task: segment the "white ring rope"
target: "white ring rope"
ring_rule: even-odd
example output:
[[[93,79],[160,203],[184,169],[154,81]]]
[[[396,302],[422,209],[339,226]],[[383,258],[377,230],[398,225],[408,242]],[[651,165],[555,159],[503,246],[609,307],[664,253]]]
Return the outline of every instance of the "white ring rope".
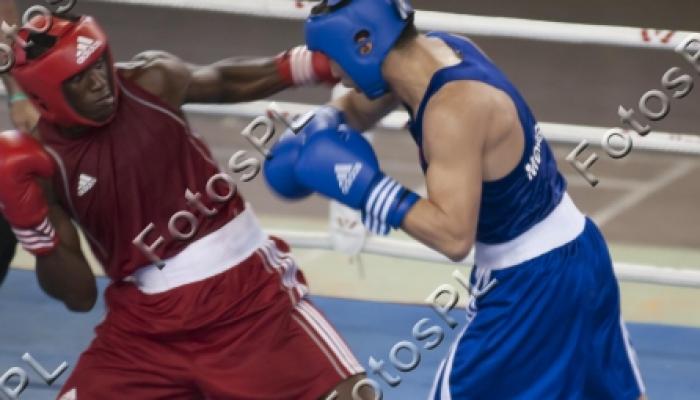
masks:
[[[317,105],[285,102],[255,101],[253,102],[227,105],[195,104],[184,105],[184,110],[189,113],[209,116],[254,118],[266,114],[271,104],[276,103],[281,110],[292,116],[301,115],[318,107]],[[700,135],[659,132],[653,132],[644,137],[634,136],[634,148],[640,150],[690,155],[700,155]],[[600,147],[607,128],[579,125],[541,122],[539,125],[542,133],[552,143],[578,144],[585,138],[591,145]],[[378,126],[390,130],[404,130],[409,117],[407,113],[402,111],[394,111],[381,121]],[[6,96],[6,90],[0,85],[0,96]]]
[[[656,132],[640,137],[634,133],[633,137],[634,149],[692,155],[700,155],[700,135]],[[577,144],[584,138],[592,145],[600,146],[605,133],[609,128],[553,123],[539,123],[542,133],[549,140],[556,143]],[[193,104],[185,106],[185,111],[198,114],[221,116],[231,116],[253,118],[266,114],[272,102],[266,101],[256,101],[256,102],[228,105],[205,105]],[[387,116],[380,122],[379,126],[386,129],[395,130],[403,130],[409,118],[408,113],[401,111],[396,111]],[[276,102],[280,109],[290,115],[300,115],[319,107],[311,104]]]
[[[620,262],[614,262],[615,275],[621,280],[642,283],[671,286],[683,287],[700,288],[700,270],[684,269],[665,267],[638,265]],[[375,237],[368,237],[362,252],[368,254],[372,254],[403,259],[438,263],[455,264],[439,253],[419,243],[395,239]],[[270,234],[281,237],[292,246],[298,248],[322,250],[334,250],[330,234],[325,232],[303,232],[287,230],[267,230]],[[457,264],[473,266],[473,251],[466,259]]]
[[[608,45],[626,47],[673,49],[693,32],[618,26],[598,25],[544,21],[514,18],[483,16],[419,10],[416,15],[416,26],[422,30],[439,30],[462,34],[506,38],[514,38],[555,42]],[[94,2],[102,2],[214,11],[266,18],[301,20],[308,16],[312,3],[292,0],[108,0],[88,0]]]

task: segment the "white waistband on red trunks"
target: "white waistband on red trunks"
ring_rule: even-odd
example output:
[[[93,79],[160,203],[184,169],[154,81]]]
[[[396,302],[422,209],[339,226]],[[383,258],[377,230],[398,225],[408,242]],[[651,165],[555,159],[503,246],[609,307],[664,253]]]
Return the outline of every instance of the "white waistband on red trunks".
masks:
[[[577,208],[567,193],[564,193],[561,201],[547,217],[517,237],[507,242],[496,244],[486,244],[478,242],[475,245],[475,264],[478,268],[491,270],[502,269],[517,265],[563,245],[573,240],[580,235],[585,226],[585,217]]]
[[[143,293],[150,294],[162,293],[180,286],[203,280],[223,272],[236,266],[265,244],[268,239],[251,208],[248,204],[245,210],[224,226],[192,243],[174,257],[164,261],[165,265],[161,270],[155,265],[151,265],[140,268],[132,275],[124,279],[134,283]]]

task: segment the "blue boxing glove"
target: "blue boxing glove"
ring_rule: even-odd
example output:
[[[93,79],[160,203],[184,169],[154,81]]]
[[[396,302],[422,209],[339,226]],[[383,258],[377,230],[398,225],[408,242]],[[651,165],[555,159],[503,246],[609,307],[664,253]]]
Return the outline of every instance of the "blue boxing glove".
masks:
[[[359,133],[342,124],[338,129],[326,129],[318,131],[309,136],[301,150],[295,168],[295,174],[298,182],[311,189],[355,209],[362,210],[364,224],[372,233],[385,235],[393,228],[399,228],[408,212],[420,197],[380,171],[377,158],[370,144]]]
[[[263,173],[268,186],[279,196],[288,200],[298,200],[307,197],[314,192],[308,189],[297,181],[294,171],[294,166],[296,163],[301,149],[303,145],[303,138],[292,134],[285,133],[276,144],[272,148],[268,159],[263,166]]]
[[[307,138],[315,132],[329,129],[336,130],[344,121],[343,114],[338,110],[329,106],[324,106],[297,119],[292,124],[292,129],[297,130],[298,134],[290,129],[286,130],[278,141],[271,149],[270,155],[263,168],[263,172],[267,183],[276,194],[288,200],[298,200],[309,196],[313,191],[300,184],[296,179],[294,169],[300,150]]]

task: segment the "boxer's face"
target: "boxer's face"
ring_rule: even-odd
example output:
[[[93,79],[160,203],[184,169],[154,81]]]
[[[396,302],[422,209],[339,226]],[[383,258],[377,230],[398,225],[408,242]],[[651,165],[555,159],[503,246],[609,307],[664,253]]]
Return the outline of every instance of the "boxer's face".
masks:
[[[115,98],[110,81],[110,75],[109,66],[105,55],[94,63],[84,71],[74,76],[66,81],[63,86],[65,95],[77,112],[86,118],[98,122],[105,121],[113,114],[116,106]]]

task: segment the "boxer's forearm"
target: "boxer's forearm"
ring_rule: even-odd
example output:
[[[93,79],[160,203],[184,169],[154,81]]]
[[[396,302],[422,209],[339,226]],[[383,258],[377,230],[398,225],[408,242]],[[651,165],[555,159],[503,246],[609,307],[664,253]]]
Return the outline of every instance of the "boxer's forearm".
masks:
[[[97,297],[97,290],[95,277],[80,248],[80,244],[76,229],[64,213],[55,207],[51,207],[49,218],[54,226],[59,239],[59,245],[50,254],[43,256],[38,256],[36,260],[36,271],[39,284],[48,295],[62,301],[71,311],[82,312],[89,311],[95,304]]]
[[[403,222],[402,229],[412,237],[429,247],[441,253],[454,262],[458,262],[467,257],[473,245],[474,239],[474,233],[465,231],[466,223],[454,219],[427,200],[421,200],[409,212]]]
[[[346,122],[354,129],[358,131],[363,132],[372,128],[384,117],[398,106],[398,101],[394,96],[390,94],[373,101],[370,100],[362,94],[357,92],[350,92],[345,95],[333,100],[330,105],[342,111],[345,117]]]
[[[92,310],[97,298],[97,290],[95,278],[83,256],[70,251],[64,245],[59,245],[56,250],[49,255],[37,257],[36,271],[39,284],[48,295],[63,302],[69,310],[77,312],[86,312]]]
[[[289,87],[280,75],[274,58],[229,58],[207,66],[188,66],[192,74],[192,81],[188,90],[186,102],[215,103],[232,103],[256,100],[265,98],[275,94]]]
[[[168,52],[157,50],[150,50],[138,54],[128,63],[121,63],[119,66],[126,75],[127,79],[132,79],[144,89],[159,97],[174,107],[179,107],[187,103],[235,103],[265,98],[291,86],[279,72],[275,58],[261,58],[241,57],[224,59],[209,65],[197,65],[186,62]]]
[[[271,58],[266,58],[262,59],[234,59],[228,60],[219,66],[220,71],[225,89],[224,96],[226,101],[247,101],[265,98],[275,94],[289,87],[288,83],[284,82],[282,78],[278,72],[275,60]]]

